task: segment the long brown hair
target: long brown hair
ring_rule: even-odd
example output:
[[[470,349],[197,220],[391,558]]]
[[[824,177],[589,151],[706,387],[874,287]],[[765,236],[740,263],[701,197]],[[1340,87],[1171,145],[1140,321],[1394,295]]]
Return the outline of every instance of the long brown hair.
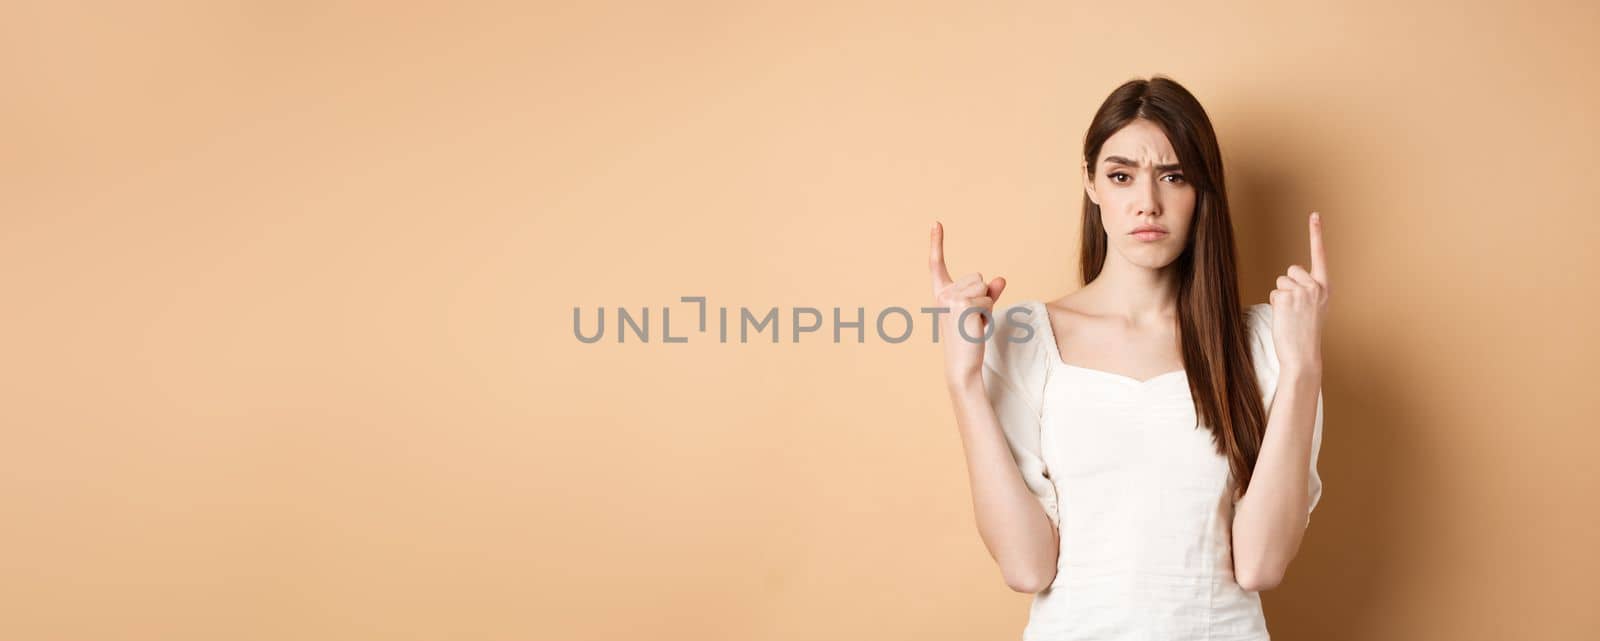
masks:
[[[1250,350],[1247,326],[1238,293],[1235,244],[1225,188],[1221,155],[1213,127],[1198,100],[1180,84],[1159,74],[1149,79],[1130,80],[1112,92],[1097,111],[1085,137],[1084,154],[1092,180],[1102,146],[1110,136],[1137,118],[1149,121],[1162,128],[1177,154],[1186,180],[1196,191],[1195,211],[1185,249],[1173,264],[1178,288],[1177,312],[1183,360],[1199,423],[1208,424],[1219,453],[1227,458],[1240,494],[1247,488],[1262,444],[1266,418]],[[1085,286],[1099,276],[1107,254],[1107,233],[1102,224],[1100,208],[1085,194],[1083,204],[1081,271]]]

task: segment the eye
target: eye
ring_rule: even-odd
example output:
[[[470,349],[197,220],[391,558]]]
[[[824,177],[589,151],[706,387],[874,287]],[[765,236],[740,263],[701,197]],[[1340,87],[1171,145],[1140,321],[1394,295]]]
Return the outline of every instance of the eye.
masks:
[[[1124,182],[1119,180],[1118,181],[1118,177],[1127,178],[1132,178],[1128,174],[1121,172],[1117,172],[1108,174],[1108,178],[1109,178],[1115,183],[1119,183]]]
[[[1172,178],[1174,183],[1181,183],[1185,181],[1184,175],[1180,174],[1170,174],[1165,177],[1168,178]]]

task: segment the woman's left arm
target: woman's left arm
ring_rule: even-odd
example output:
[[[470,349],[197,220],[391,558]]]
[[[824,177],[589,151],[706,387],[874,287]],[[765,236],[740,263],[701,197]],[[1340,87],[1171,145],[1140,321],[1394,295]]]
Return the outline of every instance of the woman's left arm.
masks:
[[[1247,591],[1260,591],[1274,588],[1282,581],[1290,562],[1297,553],[1309,520],[1309,473],[1316,412],[1320,394],[1321,370],[1317,367],[1293,371],[1285,369],[1280,372],[1262,446],[1246,493],[1236,505],[1232,530],[1235,579]]]
[[[1263,591],[1279,585],[1299,547],[1310,518],[1310,466],[1321,394],[1322,366],[1320,340],[1328,299],[1328,279],[1320,213],[1312,212],[1309,221],[1312,270],[1292,264],[1271,294],[1273,343],[1279,365],[1278,378],[1259,455],[1245,495],[1237,502],[1232,527],[1232,546],[1235,580],[1248,591]]]

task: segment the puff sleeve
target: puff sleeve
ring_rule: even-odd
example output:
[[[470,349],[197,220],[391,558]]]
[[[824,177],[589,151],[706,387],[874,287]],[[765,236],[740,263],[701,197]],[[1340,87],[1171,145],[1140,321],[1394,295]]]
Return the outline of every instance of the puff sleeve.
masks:
[[[1048,353],[1043,341],[1049,340],[1049,333],[1041,330],[1039,323],[1049,323],[1042,304],[1034,300],[997,310],[993,333],[986,342],[983,360],[982,375],[985,391],[998,419],[1011,452],[1027,488],[1039,501],[1053,525],[1059,529],[1060,523],[1057,494],[1043,455],[1041,421],[1042,398],[1048,362]]]
[[[1269,409],[1275,395],[1280,367],[1276,354],[1272,331],[1273,318],[1271,304],[1259,303],[1252,306],[1246,314],[1251,336],[1251,347],[1257,372],[1257,378],[1263,392],[1263,404]],[[1317,469],[1317,464],[1323,432],[1323,394],[1319,388],[1316,407],[1309,465],[1308,488],[1309,499],[1307,517],[1307,523],[1322,494],[1323,484]]]

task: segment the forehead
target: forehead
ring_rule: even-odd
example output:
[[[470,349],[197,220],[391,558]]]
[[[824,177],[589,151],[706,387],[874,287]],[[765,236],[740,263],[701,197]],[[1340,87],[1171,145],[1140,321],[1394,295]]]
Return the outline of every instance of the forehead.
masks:
[[[1109,156],[1118,156],[1132,160],[1142,165],[1171,164],[1178,163],[1178,157],[1169,140],[1160,127],[1148,120],[1136,119],[1110,136],[1102,146],[1097,163],[1102,162]]]

